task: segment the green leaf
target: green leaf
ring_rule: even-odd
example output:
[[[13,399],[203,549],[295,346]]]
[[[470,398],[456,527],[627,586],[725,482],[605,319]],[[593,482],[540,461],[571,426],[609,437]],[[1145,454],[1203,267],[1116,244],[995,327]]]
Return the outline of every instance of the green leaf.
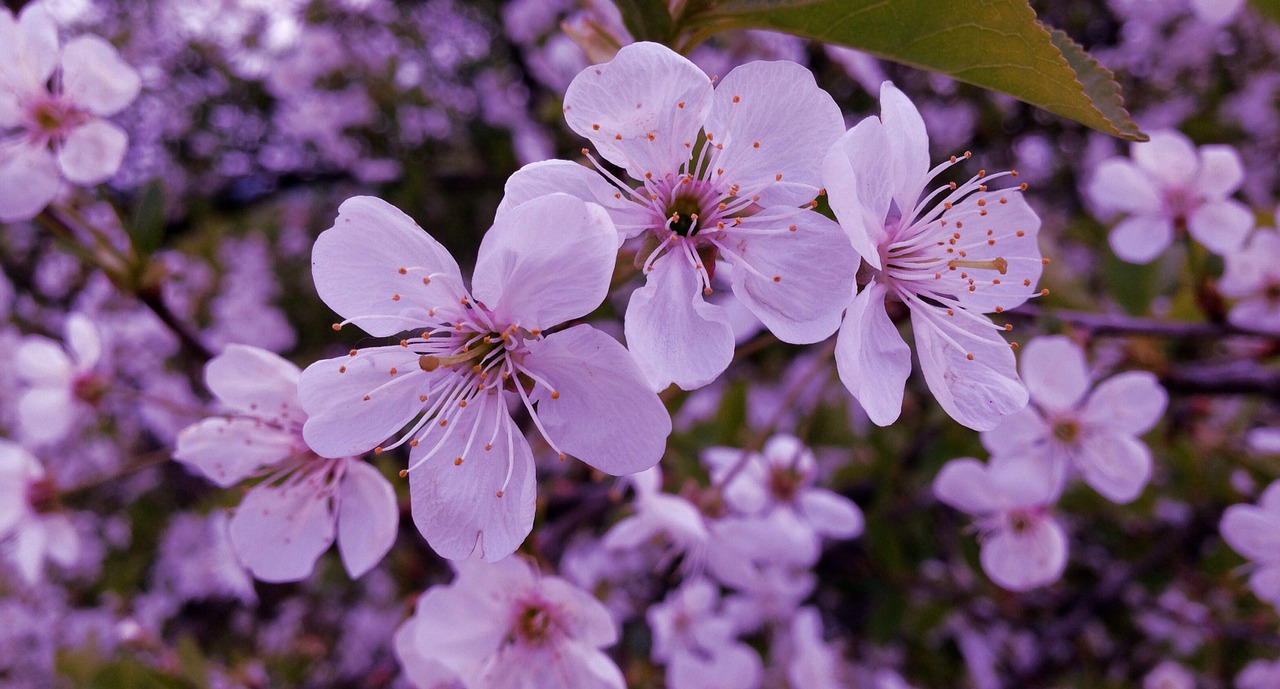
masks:
[[[129,234],[135,250],[140,257],[147,257],[161,246],[165,235],[166,221],[164,188],[159,180],[152,180],[146,186],[137,202],[129,228]]]
[[[673,26],[671,17],[666,0],[615,0],[616,5],[620,11],[626,28],[637,41],[651,41],[666,43],[671,39]]]
[[[964,82],[1005,93],[1023,101],[1101,131],[1129,140],[1144,141],[1148,138],[1126,113],[1111,74],[1064,34],[1043,26],[1025,0],[979,0],[975,2],[939,2],[935,0],[726,0],[689,19],[680,29],[692,31],[694,41],[727,29],[771,29],[819,41],[855,48],[882,58],[947,75]]]
[[[136,659],[126,657],[105,666],[94,675],[88,685],[92,689],[192,689],[190,685],[179,679],[159,672]]]

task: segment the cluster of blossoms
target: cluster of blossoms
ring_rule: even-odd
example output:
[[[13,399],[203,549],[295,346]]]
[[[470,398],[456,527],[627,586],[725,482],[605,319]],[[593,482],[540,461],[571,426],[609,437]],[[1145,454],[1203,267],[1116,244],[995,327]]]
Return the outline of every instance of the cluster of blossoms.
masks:
[[[58,669],[96,685],[136,672],[134,656],[201,686],[268,687],[291,673],[266,663],[202,659],[199,646],[217,633],[183,626],[206,602],[229,603],[220,624],[239,638],[351,681],[432,689],[665,686],[674,689],[904,688],[921,651],[960,657],[977,689],[1036,684],[1044,667],[1122,645],[1091,608],[1126,604],[1149,642],[1111,673],[1157,689],[1193,689],[1199,680],[1188,666],[1209,636],[1244,635],[1275,620],[1256,616],[1244,632],[1209,625],[1235,612],[1226,595],[1239,573],[1202,572],[1149,593],[1142,559],[1119,568],[1092,531],[1127,549],[1172,534],[1169,549],[1201,556],[1219,539],[1250,561],[1248,587],[1280,610],[1280,484],[1265,463],[1227,473],[1205,469],[1183,438],[1235,458],[1280,454],[1265,411],[1241,404],[1170,405],[1170,394],[1204,392],[1221,373],[1225,389],[1274,393],[1275,334],[1280,333],[1280,240],[1239,197],[1257,196],[1241,150],[1158,128],[1126,158],[1091,150],[1078,191],[1099,219],[1119,218],[1108,243],[1122,263],[1155,263],[1183,234],[1194,285],[1143,307],[1166,316],[1201,308],[1206,323],[1124,321],[1137,332],[1161,337],[1182,328],[1215,341],[1189,370],[1146,339],[1109,340],[1111,322],[1018,308],[1060,289],[1078,301],[1087,280],[1044,256],[1085,257],[1021,180],[1053,179],[1057,155],[1029,135],[1013,151],[1033,169],[956,174],[973,153],[932,158],[931,148],[967,140],[980,123],[907,96],[871,58],[830,47],[826,57],[878,99],[879,115],[847,116],[795,39],[749,40],[680,54],[658,43],[637,42],[609,2],[511,2],[503,33],[532,72],[483,71],[473,92],[461,86],[497,34],[447,0],[418,12],[376,1],[251,9],[223,26],[202,9],[166,0],[180,30],[272,102],[270,122],[208,112],[247,140],[285,131],[250,162],[232,155],[205,181],[339,165],[364,184],[405,176],[406,142],[453,136],[457,119],[509,131],[515,170],[473,245],[375,195],[351,195],[339,205],[300,194],[247,223],[284,224],[200,251],[198,238],[227,228],[163,211],[165,193],[128,192],[140,170],[170,165],[129,150],[133,130],[178,76],[130,66],[103,37],[59,37],[76,11],[45,0],[0,17],[0,340],[12,354],[0,368],[0,524],[0,617],[25,621],[0,632],[0,683],[52,676],[54,654],[29,671],[4,648],[59,647]],[[397,56],[395,20],[429,25],[431,13],[465,18],[425,56]],[[1222,28],[1241,10],[1197,1],[1130,25],[1185,20]],[[530,113],[551,102],[586,145],[579,160],[552,159],[555,126]],[[917,645],[857,631],[863,606],[926,631]],[[1237,689],[1273,687],[1280,668],[1252,652],[1232,665]],[[373,38],[349,64],[326,10]],[[391,118],[364,79],[390,79],[398,110]],[[305,345],[324,318],[311,301],[338,315],[329,344]],[[359,137],[390,128],[400,140],[388,150],[365,151]],[[125,599],[114,576],[146,578],[148,591]],[[1022,345],[1005,338],[1015,319],[1034,324]],[[942,504],[973,517],[973,544]],[[1208,487],[1175,495],[1167,486],[1188,476]],[[1070,585],[1094,576],[1097,594],[1074,595]],[[248,199],[279,182],[258,180],[238,191]],[[96,675],[75,665],[124,658]],[[309,280],[276,279],[308,262]],[[138,527],[155,504],[166,523]],[[83,193],[118,174],[116,188]],[[535,81],[555,92],[538,105]]]

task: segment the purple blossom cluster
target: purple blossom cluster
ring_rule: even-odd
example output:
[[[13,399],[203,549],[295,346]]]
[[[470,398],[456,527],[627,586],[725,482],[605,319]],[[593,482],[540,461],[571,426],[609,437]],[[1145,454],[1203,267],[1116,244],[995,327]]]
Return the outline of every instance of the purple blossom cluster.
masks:
[[[0,686],[799,689],[1063,686],[1272,689],[1280,686],[1280,210],[1279,25],[1240,2],[1073,1],[1044,10],[1114,71],[1149,139],[1128,147],[1004,97],[837,45],[762,31],[733,31],[691,44],[641,41],[633,7],[604,0],[227,2],[39,0],[0,10],[0,347],[0,633]],[[654,5],[678,19],[689,2]]]

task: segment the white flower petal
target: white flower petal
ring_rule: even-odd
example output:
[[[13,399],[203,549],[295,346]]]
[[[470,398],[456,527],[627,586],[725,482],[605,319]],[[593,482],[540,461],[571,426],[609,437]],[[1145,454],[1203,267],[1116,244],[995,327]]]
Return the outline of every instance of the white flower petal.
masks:
[[[391,485],[375,467],[355,459],[345,462],[345,472],[338,492],[337,538],[340,555],[347,572],[354,578],[360,577],[379,563],[394,544],[399,520],[399,511],[394,490]]]
[[[519,325],[527,330],[541,330],[587,315],[601,304],[607,295],[616,260],[617,230],[603,207],[585,202],[567,194],[551,194],[523,203],[500,216],[482,240],[472,280],[473,296],[491,310],[497,321]]]
[[[344,318],[354,319],[357,326],[374,336],[388,336],[427,324],[429,309],[447,307],[453,310],[465,291],[457,264],[445,248],[397,208],[378,198],[358,196],[346,200],[340,207],[335,225],[317,237],[312,254],[313,276],[318,293],[327,305]]]
[[[734,344],[733,332],[723,309],[704,300],[699,279],[686,257],[675,251],[668,251],[653,263],[645,285],[632,293],[625,317],[625,331],[628,348],[653,389],[661,391],[673,383],[686,390],[699,388],[715,380],[728,366],[732,359]]]
[[[42,5],[33,3],[25,7],[15,22],[7,10],[0,13],[0,88],[7,82],[13,89],[25,94],[37,93],[45,89],[45,85],[53,75],[58,63],[59,47],[56,23]]]
[[[65,324],[65,343],[74,360],[74,368],[79,371],[86,371],[92,369],[99,361],[102,351],[102,344],[100,335],[97,328],[89,318],[79,313],[73,313],[68,318]]]
[[[81,35],[69,41],[62,51],[63,94],[72,102],[94,114],[105,117],[116,114],[133,102],[141,88],[140,78],[136,71],[122,59],[117,51],[110,43],[95,35]]]
[[[910,349],[888,316],[884,304],[886,288],[873,279],[854,299],[847,311],[838,337],[835,358],[841,380],[852,395],[857,399],[872,421],[882,427],[894,422],[901,412],[905,382],[911,371]]]
[[[580,325],[551,335],[540,341],[529,341],[524,366],[554,387],[555,394],[541,386],[534,391],[538,417],[553,443],[560,449],[607,473],[621,475],[649,469],[662,458],[671,429],[671,420],[663,404],[649,386],[627,350],[610,336],[588,325]]]

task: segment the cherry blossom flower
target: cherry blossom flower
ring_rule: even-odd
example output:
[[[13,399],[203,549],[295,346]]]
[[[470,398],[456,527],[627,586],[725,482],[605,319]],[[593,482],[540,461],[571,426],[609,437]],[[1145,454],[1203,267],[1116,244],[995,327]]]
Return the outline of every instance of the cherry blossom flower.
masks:
[[[683,555],[682,568],[700,568],[710,536],[702,515],[696,507],[683,497],[661,492],[662,475],[660,468],[656,466],[628,477],[635,490],[635,514],[621,520],[607,532],[601,542],[602,547],[611,550],[632,550],[658,539],[664,539],[667,547],[662,563]]]
[[[128,137],[121,127],[101,119],[120,112],[138,96],[141,79],[108,42],[93,35],[79,36],[60,47],[54,19],[38,3],[28,6],[16,19],[7,9],[0,11],[0,222],[32,218],[54,199],[62,177],[77,185],[96,185],[110,178],[122,164]]]
[[[69,568],[76,560],[80,551],[79,539],[66,513],[58,509],[57,488],[38,460],[16,443],[0,439],[0,552],[11,561],[27,584],[39,583],[46,560]]]
[[[540,575],[522,558],[513,557],[494,564],[471,560],[456,563],[457,577],[451,585],[430,587],[418,600],[415,614],[395,632],[396,653],[412,682],[425,689],[454,686],[475,689],[554,687],[566,689],[623,689],[625,682],[619,668],[600,649],[616,644],[619,631],[602,603],[559,577]]]
[[[757,652],[738,640],[734,623],[720,612],[720,594],[712,582],[700,578],[687,581],[668,595],[664,601],[649,608],[645,616],[653,634],[652,658],[666,664],[666,685],[672,689],[753,689],[761,684],[762,664]]]
[[[744,460],[743,450],[714,446],[703,453],[702,458],[711,468],[711,479],[718,485],[723,484],[723,495],[726,502],[736,513],[743,515],[761,515],[773,519],[794,520],[804,525],[813,537],[851,538],[861,534],[864,524],[863,514],[854,502],[829,490],[816,487],[817,465],[813,452],[794,436],[780,434],[768,439],[760,453],[748,453],[741,468],[731,480],[724,482],[730,471]]]
[[[840,139],[823,161],[823,179],[833,211],[865,263],[866,284],[847,310],[839,336],[836,359],[841,379],[877,425],[890,425],[901,412],[905,380],[911,371],[911,353],[888,314],[885,302],[898,299],[909,309],[920,365],[931,391],[953,420],[976,430],[988,430],[1027,404],[1027,392],[1017,378],[1014,354],[985,314],[1014,308],[1035,294],[1043,263],[1036,239],[1040,222],[1017,189],[993,190],[989,182],[1017,172],[979,173],[963,184],[942,185],[922,197],[927,186],[941,173],[970,155],[954,157],[929,170],[928,136],[917,108],[891,83],[886,81],[881,88],[881,116],[865,118]]]
[[[1128,216],[1113,228],[1109,236],[1111,247],[1120,259],[1134,263],[1151,262],[1171,244],[1176,231],[1184,231],[1215,254],[1227,254],[1239,248],[1254,223],[1253,213],[1243,204],[1228,197],[1242,185],[1244,177],[1243,165],[1235,149],[1226,145],[1207,145],[1196,148],[1186,136],[1174,130],[1161,130],[1150,133],[1150,141],[1132,144],[1131,158],[1113,157],[1100,163],[1084,192],[1103,215],[1124,213]]]
[[[43,336],[31,335],[24,338],[16,353],[18,377],[27,385],[18,398],[18,422],[23,438],[36,445],[56,442],[66,437],[79,417],[84,416],[109,388],[110,378],[98,368],[102,353],[102,343],[98,330],[86,316],[73,312],[64,323],[64,346]]]
[[[996,456],[986,465],[973,458],[954,459],[947,462],[934,480],[933,492],[942,502],[977,517],[976,524],[979,530],[981,566],[995,583],[1009,590],[1024,591],[1053,582],[1061,576],[1067,559],[1067,538],[1062,528],[1049,511],[1059,494],[1054,483],[1044,472],[1042,464],[1022,458]]]
[[[1249,582],[1250,587],[1258,597],[1280,608],[1280,480],[1269,485],[1261,496],[1257,505],[1233,505],[1225,511],[1220,528],[1223,537],[1231,547],[1254,563],[1254,569]]]
[[[1228,313],[1228,319],[1233,325],[1251,330],[1280,335],[1280,233],[1273,229],[1262,229],[1254,232],[1245,247],[1226,255],[1224,272],[1218,286],[1223,295],[1237,300]]]
[[[1103,381],[1092,389],[1084,352],[1066,336],[1045,336],[1030,340],[1022,350],[1020,370],[1030,394],[1031,404],[981,436],[983,443],[991,453],[1031,457],[1046,464],[1046,470],[1061,491],[1068,477],[1068,469],[1074,467],[1085,482],[1111,501],[1123,503],[1135,500],[1149,480],[1152,472],[1151,450],[1138,438],[1155,426],[1165,411],[1168,395],[1151,372],[1143,371],[1124,372]]]
[[[564,100],[565,119],[574,131],[586,137],[605,160],[624,169],[636,187],[616,177],[588,152],[599,173],[567,160],[545,161],[524,167],[509,179],[499,214],[545,193],[561,191],[604,205],[617,226],[621,239],[641,238],[637,256],[647,281],[631,295],[625,317],[627,346],[656,390],[674,384],[689,390],[712,382],[729,365],[734,348],[733,330],[725,308],[706,300],[718,262],[732,266],[732,292],[782,341],[800,344],[821,341],[835,331],[848,298],[855,255],[835,224],[811,209],[820,188],[818,163],[844,127],[840,110],[804,67],[790,62],[754,62],[735,68],[717,85],[690,61],[660,44],[638,43],[623,47],[611,62],[586,68],[571,82]]]
[[[353,457],[323,458],[311,451],[301,435],[306,416],[298,400],[299,368],[275,354],[255,347],[232,344],[206,365],[206,384],[219,402],[226,406],[229,414],[205,419],[184,429],[178,437],[174,458],[225,488],[252,476],[266,477],[246,493],[229,524],[230,541],[240,560],[257,578],[267,581],[294,581],[309,576],[317,559],[337,540],[342,561],[351,577],[360,577],[380,561],[393,544],[400,516],[392,486],[374,467]]]
[[[507,410],[509,398],[522,402],[547,444],[563,458],[571,454],[612,475],[632,473],[652,467],[661,457],[671,428],[669,416],[625,349],[611,337],[585,324],[547,335],[548,328],[590,314],[605,298],[615,260],[617,232],[601,207],[560,193],[530,201],[498,218],[481,243],[471,293],[466,290],[456,263],[446,250],[401,212],[380,199],[356,196],[342,204],[335,226],[320,235],[313,250],[313,274],[321,298],[332,308],[371,335],[382,337],[413,330],[397,344],[350,351],[350,355],[317,362],[302,372],[300,398],[308,414],[303,436],[324,457],[408,444],[411,448],[410,482],[414,520],[433,548],[446,558],[466,558],[475,553],[491,562],[512,553],[531,530],[535,495],[534,466],[530,447]]]

